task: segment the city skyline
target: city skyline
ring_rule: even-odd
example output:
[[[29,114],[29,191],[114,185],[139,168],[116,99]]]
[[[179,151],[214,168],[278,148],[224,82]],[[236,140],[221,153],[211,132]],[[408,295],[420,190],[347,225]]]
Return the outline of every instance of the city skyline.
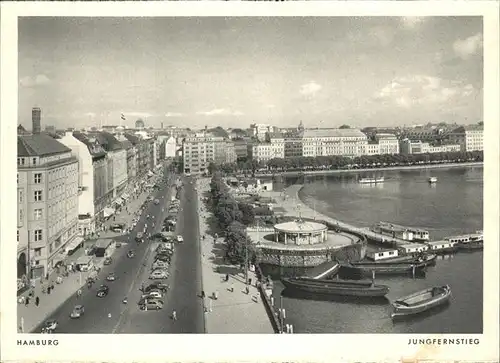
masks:
[[[332,127],[348,124],[354,127],[421,124],[431,122],[475,123],[482,120],[483,85],[482,22],[481,17],[412,17],[244,18],[19,18],[19,123],[29,127],[32,106],[42,107],[42,127],[49,124],[60,128],[120,124],[132,127],[138,118],[144,119],[147,126],[173,125],[200,128],[205,126],[246,127],[251,123],[268,123],[282,127],[296,125],[301,119],[306,127]],[[125,122],[120,119],[122,112],[126,117]]]

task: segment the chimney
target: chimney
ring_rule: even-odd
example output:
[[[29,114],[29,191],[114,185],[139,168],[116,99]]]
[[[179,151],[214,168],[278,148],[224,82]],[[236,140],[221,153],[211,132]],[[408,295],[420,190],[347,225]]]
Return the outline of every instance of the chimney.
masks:
[[[41,130],[41,109],[37,107],[33,107],[35,108],[32,108],[32,133],[35,134],[40,134]]]

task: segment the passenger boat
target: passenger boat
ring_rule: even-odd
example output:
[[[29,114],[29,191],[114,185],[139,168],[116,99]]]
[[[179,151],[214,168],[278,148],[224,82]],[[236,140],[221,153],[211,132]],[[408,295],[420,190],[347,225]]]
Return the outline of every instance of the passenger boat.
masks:
[[[437,254],[429,254],[425,253],[421,255],[411,255],[401,256],[390,258],[385,259],[378,261],[360,261],[364,264],[368,263],[381,264],[397,264],[420,263],[424,262],[427,266],[435,264],[437,258]],[[354,262],[353,266],[361,262]]]
[[[363,276],[373,276],[374,273],[378,274],[387,275],[417,274],[423,274],[428,263],[424,261],[414,262],[402,262],[388,263],[366,262],[353,262],[341,266],[345,271],[362,275]]]
[[[370,228],[372,231],[381,234],[389,236],[394,238],[398,238],[409,241],[429,241],[429,233],[427,230],[413,227],[409,227],[381,221]]]
[[[418,314],[444,304],[448,302],[451,296],[451,288],[446,284],[445,286],[439,286],[426,289],[396,300],[392,304],[394,309],[391,315],[392,318],[411,315]]]
[[[432,184],[437,182],[438,178],[437,180],[437,177],[429,177],[428,180],[428,182]]]
[[[442,241],[434,241],[428,242],[425,244],[429,247],[429,251],[435,254],[444,254],[456,252],[459,248],[458,243],[444,240],[440,240]]]
[[[284,278],[281,280],[285,288],[316,294],[343,296],[372,297],[384,297],[389,291],[389,287],[384,285],[376,285],[371,281],[359,281],[339,280],[317,279],[298,277],[293,278]]]
[[[476,231],[476,233],[457,236],[447,237],[443,240],[451,242],[456,244],[459,250],[479,250],[483,249],[483,245],[484,239],[482,231]]]
[[[357,181],[361,184],[372,184],[383,183],[385,179],[384,177],[381,177],[377,178],[361,178]]]

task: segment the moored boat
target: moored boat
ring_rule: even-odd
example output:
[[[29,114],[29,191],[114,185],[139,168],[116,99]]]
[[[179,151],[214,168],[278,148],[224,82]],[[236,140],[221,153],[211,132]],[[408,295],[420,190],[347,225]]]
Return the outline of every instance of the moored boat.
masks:
[[[365,262],[352,262],[341,267],[347,272],[359,274],[363,276],[373,276],[373,274],[392,275],[417,274],[420,274],[424,272],[428,262],[423,261],[407,262],[384,263],[370,262]]]
[[[446,237],[444,240],[452,243],[456,243],[459,250],[479,250],[483,249],[483,245],[484,239],[482,231],[477,231],[476,233],[468,234],[457,236]]]
[[[381,221],[372,226],[370,229],[374,232],[392,237],[401,239],[409,241],[428,241],[430,237],[428,231],[424,229],[404,226],[386,222]]]
[[[376,285],[371,281],[360,281],[338,280],[317,279],[300,277],[296,277],[294,278],[284,278],[281,280],[285,288],[316,294],[339,296],[375,297],[383,297],[388,293],[389,287],[385,285]]]
[[[392,318],[418,314],[444,304],[448,302],[451,296],[451,288],[447,285],[443,286],[438,286],[426,289],[412,294],[398,299],[393,302],[393,312],[391,315]]]
[[[432,184],[437,182],[438,178],[437,180],[437,177],[429,177],[428,180],[428,182]]]
[[[386,180],[385,179],[384,177],[379,177],[377,178],[361,178],[357,181],[361,184],[373,184],[382,183]]]
[[[444,240],[440,240],[442,241],[430,241],[425,244],[429,247],[429,251],[435,254],[443,254],[456,252],[459,248],[458,243]]]

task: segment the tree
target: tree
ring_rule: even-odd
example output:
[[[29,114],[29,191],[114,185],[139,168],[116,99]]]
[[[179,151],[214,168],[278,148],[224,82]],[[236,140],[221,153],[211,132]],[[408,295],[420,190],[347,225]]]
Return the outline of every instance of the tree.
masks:
[[[247,256],[250,261],[253,254],[253,250],[246,233],[245,226],[240,223],[236,221],[229,225],[227,229],[226,242],[226,256],[231,264],[235,264],[242,265],[245,263]]]
[[[207,169],[210,174],[214,174],[217,170],[217,167],[215,163],[211,162],[210,162],[207,168]]]
[[[239,221],[243,224],[247,226],[248,226],[254,223],[255,217],[254,209],[251,204],[243,203],[239,203],[238,207],[241,213],[241,218]]]
[[[339,129],[350,129],[350,127],[351,126],[344,124],[340,126]]]

